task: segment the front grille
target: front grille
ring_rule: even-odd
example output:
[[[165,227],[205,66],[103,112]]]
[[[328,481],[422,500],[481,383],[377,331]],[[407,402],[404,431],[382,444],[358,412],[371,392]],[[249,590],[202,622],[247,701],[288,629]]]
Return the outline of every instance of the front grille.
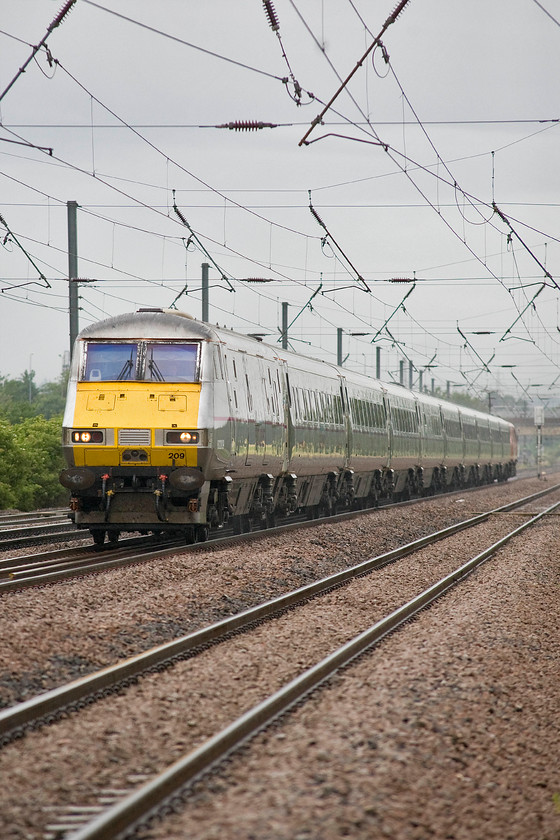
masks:
[[[120,429],[118,432],[118,445],[150,445],[151,441],[151,429]]]

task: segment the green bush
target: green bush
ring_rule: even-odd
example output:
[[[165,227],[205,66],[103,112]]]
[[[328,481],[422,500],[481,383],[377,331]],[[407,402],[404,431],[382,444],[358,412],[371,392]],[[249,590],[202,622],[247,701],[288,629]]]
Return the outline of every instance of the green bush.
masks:
[[[0,420],[0,509],[15,508],[22,510],[31,510],[36,508],[56,506],[65,502],[68,494],[59,483],[58,475],[63,466],[61,443],[61,417],[53,417],[47,420],[42,416],[26,419],[22,422],[12,425],[4,420]]]

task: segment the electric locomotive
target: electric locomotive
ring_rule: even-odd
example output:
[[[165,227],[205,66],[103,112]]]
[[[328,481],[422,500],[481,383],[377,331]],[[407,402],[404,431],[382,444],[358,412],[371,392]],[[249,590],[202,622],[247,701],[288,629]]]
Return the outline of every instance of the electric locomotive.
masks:
[[[354,507],[375,505],[380,498],[430,493],[448,488],[506,479],[515,473],[516,444],[514,427],[502,419],[471,410],[259,342],[255,338],[204,324],[174,310],[148,309],[102,321],[82,330],[75,343],[63,427],[63,450],[67,466],[59,478],[71,492],[70,506],[76,527],[89,529],[96,544],[117,540],[121,531],[181,534],[187,542],[207,539],[209,528],[221,528],[230,519],[236,532],[272,524],[277,519],[303,510],[311,517]]]

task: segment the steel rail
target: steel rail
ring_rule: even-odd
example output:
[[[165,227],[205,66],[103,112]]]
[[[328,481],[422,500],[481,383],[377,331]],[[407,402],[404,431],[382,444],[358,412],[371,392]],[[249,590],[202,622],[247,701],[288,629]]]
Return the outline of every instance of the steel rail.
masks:
[[[202,550],[207,543],[186,544],[180,539],[165,543],[150,551],[149,547],[139,555],[119,556],[111,560],[99,560],[88,565],[82,563],[74,568],[42,573],[38,575],[19,575],[14,572],[9,581],[0,581],[0,594],[33,586],[40,586],[60,581],[147,561],[177,553],[178,549],[189,552]],[[272,528],[266,528],[244,533],[240,535],[223,534],[212,536],[208,542],[217,547],[235,541],[248,541],[286,532],[299,528],[314,528],[321,524],[331,524],[371,514],[376,509],[370,508],[361,510],[347,511],[321,519],[307,520],[295,519]],[[381,509],[386,510],[397,506],[404,507],[430,501],[433,497],[423,497],[388,505],[383,505]],[[526,498],[536,499],[560,488],[558,483]],[[487,487],[476,487],[456,491],[448,496],[469,492],[474,492]],[[104,550],[106,556],[114,557],[113,551],[118,551],[118,546],[107,551],[108,545]],[[70,539],[77,537],[72,530]],[[507,511],[507,504],[503,509]]]
[[[16,529],[5,530],[0,532],[0,552],[4,552],[13,548],[17,548],[42,542],[53,542],[57,540],[83,539],[87,536],[81,532],[70,522],[67,524],[63,522],[40,525],[34,528],[26,527],[20,530]],[[12,536],[5,538],[8,533]]]
[[[0,560],[0,590],[3,577],[8,577],[12,580],[22,580],[38,573],[42,576],[53,573],[59,567],[76,568],[92,562],[96,557],[99,564],[101,557],[106,558],[121,555],[131,549],[136,549],[144,547],[148,550],[154,548],[154,540],[150,537],[141,536],[124,539],[115,544],[105,544],[101,556],[98,548],[92,549],[91,545],[57,549],[37,554],[29,554]],[[166,541],[165,545],[169,545],[171,541]]]
[[[350,581],[461,531],[482,523],[492,516],[530,503],[544,495],[559,489],[560,485],[555,486],[467,519],[385,553],[328,576],[206,627],[105,668],[67,684],[43,693],[6,709],[0,710],[0,744],[8,742],[30,728],[36,728],[79,706],[83,702],[102,698],[119,686],[135,681],[140,675],[169,666],[175,661],[191,656],[199,650],[223,640],[235,632],[245,629],[256,622],[266,620],[298,604],[325,593]]]
[[[172,806],[180,801],[180,791],[211,769],[244,743],[319,687],[337,672],[431,604],[462,580],[512,539],[560,506],[559,501],[524,523],[383,619],[377,622],[240,717],[196,749],[179,760],[72,835],[68,840],[116,840],[123,837],[157,815],[164,806]]]
[[[69,547],[58,549],[53,549],[35,554],[28,554],[0,559],[0,576],[16,570],[20,568],[29,568],[34,565],[39,568],[51,561],[73,556],[78,559],[80,554],[86,554],[93,556],[91,546],[81,546],[77,547]]]
[[[51,519],[67,519],[68,515],[68,508],[49,509],[30,512],[6,513],[0,512],[0,530],[12,524],[22,524],[31,523],[35,521],[40,522]]]
[[[66,517],[53,517],[53,521],[37,520],[17,523],[6,526],[0,526],[0,540],[6,535],[22,537],[37,535],[43,533],[48,533],[58,527],[70,529],[75,527],[73,523]]]

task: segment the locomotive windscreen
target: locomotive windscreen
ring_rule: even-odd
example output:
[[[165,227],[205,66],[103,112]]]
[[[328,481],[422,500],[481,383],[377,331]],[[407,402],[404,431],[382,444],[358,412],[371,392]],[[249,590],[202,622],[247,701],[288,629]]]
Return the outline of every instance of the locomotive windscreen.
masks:
[[[145,372],[144,379],[152,381],[181,382],[196,382],[197,355],[198,345],[194,344],[171,344],[155,343],[147,345],[145,364],[144,368]]]
[[[199,345],[195,343],[173,342],[96,342],[87,342],[81,377],[82,381],[117,381],[132,380],[166,382],[197,382],[197,374]]]

